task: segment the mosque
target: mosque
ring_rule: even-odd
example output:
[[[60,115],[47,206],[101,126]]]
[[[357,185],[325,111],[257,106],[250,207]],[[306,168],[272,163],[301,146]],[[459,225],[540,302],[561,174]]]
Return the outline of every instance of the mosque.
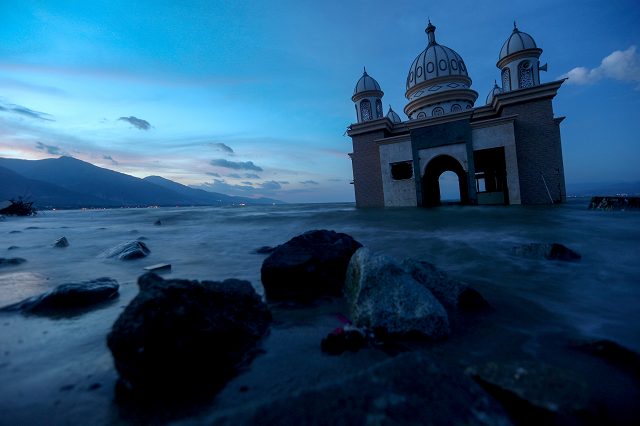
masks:
[[[457,52],[436,42],[435,27],[430,21],[427,28],[428,46],[411,64],[407,78],[405,97],[409,100],[403,111],[409,119],[405,121],[390,107],[385,117],[382,102],[383,92],[377,81],[365,72],[356,85],[352,99],[355,104],[357,123],[352,124],[347,131],[353,142],[352,162],[356,202],[357,206],[431,206],[441,204],[439,177],[446,171],[453,171],[458,177],[461,203],[466,204],[533,204],[566,202],[566,194],[560,134],[560,124],[565,117],[554,118],[552,101],[563,81],[541,83],[539,73],[547,69],[538,62],[542,51],[531,36],[518,30],[516,25],[500,51],[497,67],[501,73],[501,88],[496,84],[487,96],[485,105],[477,106],[478,93],[470,88],[472,84],[465,62]]]

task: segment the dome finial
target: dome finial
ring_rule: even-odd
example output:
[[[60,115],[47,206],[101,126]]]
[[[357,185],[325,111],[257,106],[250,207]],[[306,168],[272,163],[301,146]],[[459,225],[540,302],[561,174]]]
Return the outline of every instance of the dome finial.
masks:
[[[427,27],[425,30],[426,34],[427,33],[429,41],[429,45],[434,44],[436,44],[435,37],[435,31],[436,27],[435,26],[431,24],[430,19]]]
[[[364,71],[363,75],[367,75],[366,68],[366,66],[364,66]]]
[[[516,25],[516,21],[514,21],[514,32],[517,32],[518,30]]]

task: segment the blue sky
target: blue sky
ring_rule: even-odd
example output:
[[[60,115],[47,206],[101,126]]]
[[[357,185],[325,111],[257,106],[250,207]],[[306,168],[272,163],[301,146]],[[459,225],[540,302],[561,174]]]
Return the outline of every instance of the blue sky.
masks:
[[[543,83],[568,76],[554,101],[555,116],[568,116],[561,126],[566,183],[640,181],[640,5],[635,1],[511,1],[507,2],[477,1],[281,1],[259,2],[227,1],[0,1],[0,157],[37,159],[71,155],[99,166],[140,177],[160,175],[174,181],[232,195],[267,196],[290,202],[354,201],[350,160],[351,140],[342,133],[356,119],[351,96],[364,67],[382,85],[385,114],[391,104],[403,119],[405,80],[412,61],[427,45],[426,27],[429,17],[436,28],[436,41],[457,51],[464,58],[481,106],[499,73],[495,66],[500,49],[517,21],[518,29],[531,35],[543,52],[540,61],[548,64],[549,72],[540,74]]]

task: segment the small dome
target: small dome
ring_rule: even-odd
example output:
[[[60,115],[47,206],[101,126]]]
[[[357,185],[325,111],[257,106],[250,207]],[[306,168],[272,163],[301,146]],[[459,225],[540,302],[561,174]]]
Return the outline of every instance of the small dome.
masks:
[[[429,38],[429,43],[426,49],[413,61],[407,78],[406,89],[408,90],[417,84],[439,76],[452,75],[461,75],[468,76],[466,66],[460,55],[453,50],[447,47],[439,45],[435,40],[435,31],[436,27],[429,22],[426,32]]]
[[[514,29],[510,37],[506,41],[501,49],[499,61],[508,55],[521,50],[529,49],[534,48],[538,48],[533,38],[529,35],[518,30],[514,21]]]
[[[486,100],[486,104],[489,105],[491,104],[493,99],[495,95],[504,93],[503,92],[503,90],[499,87],[497,86],[497,82],[494,81],[494,87],[489,93]]]
[[[355,87],[354,91],[354,95],[358,94],[358,93],[370,90],[374,90],[381,91],[380,86],[376,80],[368,75],[365,68],[363,75],[358,81]]]
[[[402,121],[400,117],[397,113],[392,110],[391,106],[389,106],[389,110],[386,116],[388,118],[394,123],[401,123]]]

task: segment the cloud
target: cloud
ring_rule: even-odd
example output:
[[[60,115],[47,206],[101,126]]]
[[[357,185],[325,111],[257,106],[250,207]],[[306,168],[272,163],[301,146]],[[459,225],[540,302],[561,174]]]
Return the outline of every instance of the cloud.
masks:
[[[246,173],[245,176],[248,179],[261,179],[260,176],[257,175],[252,173]]]
[[[233,173],[228,175],[227,176],[229,177],[239,179],[241,178],[241,176],[237,174]]]
[[[632,46],[625,51],[616,51],[603,59],[601,65],[591,70],[584,67],[578,67],[558,77],[558,79],[568,78],[567,84],[576,84],[581,85],[588,84],[592,84],[603,78],[609,78],[625,82],[640,82],[640,54],[636,46]],[[635,89],[640,91],[640,85]]]
[[[278,183],[283,184],[289,184],[289,182],[287,181],[278,181]]]
[[[281,185],[278,182],[274,181],[266,181],[266,182],[259,184],[263,187],[262,188],[269,190],[276,190],[281,189]]]
[[[3,98],[0,98],[0,111],[4,111],[21,115],[31,118],[39,119],[46,121],[55,121],[51,115],[46,113],[31,110],[31,109],[22,106],[6,103]]]
[[[229,161],[225,159],[214,159],[209,162],[210,165],[227,168],[238,170],[250,170],[260,172],[264,170],[261,167],[254,165],[254,163],[250,161],[246,162],[235,162]]]
[[[36,142],[36,149],[39,150],[43,150],[52,155],[63,155],[61,156],[69,155],[58,147],[50,145],[43,144],[42,142]]]
[[[137,118],[133,116],[129,116],[131,117],[122,117],[118,118],[118,121],[123,120],[121,121],[125,121],[129,123],[135,127],[141,130],[148,130],[152,127],[149,122],[145,120]]]
[[[328,181],[333,182],[341,182],[342,180],[343,179],[336,178],[334,179],[328,179]]]
[[[114,166],[120,164],[110,156],[104,155],[103,153],[102,158],[108,160],[110,160]]]
[[[253,184],[254,183],[247,181],[243,181],[245,182],[241,182],[242,184],[252,186]]]
[[[317,185],[320,183],[311,180],[307,180],[309,181],[299,182],[304,185],[310,184],[313,185]]]
[[[224,143],[208,143],[204,144],[213,147],[216,151],[220,151],[225,152],[230,154],[234,154],[234,153],[233,149],[228,146]]]
[[[218,173],[206,172],[204,172],[208,175],[216,177],[221,177]]]

